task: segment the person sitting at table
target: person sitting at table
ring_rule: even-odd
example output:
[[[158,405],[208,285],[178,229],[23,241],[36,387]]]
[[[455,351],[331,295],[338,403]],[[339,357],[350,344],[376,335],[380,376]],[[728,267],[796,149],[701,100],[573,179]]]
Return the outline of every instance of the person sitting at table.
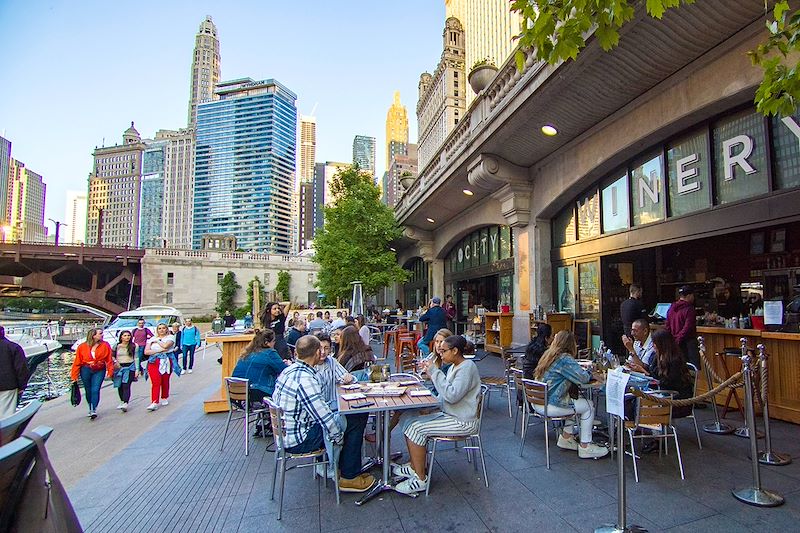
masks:
[[[340,345],[337,354],[337,358],[339,362],[347,371],[352,373],[359,371],[364,371],[367,365],[375,362],[375,356],[371,347],[365,344],[354,326],[348,326],[342,330],[340,337]],[[357,377],[364,380],[365,376],[360,376],[356,373]]]
[[[419,322],[423,323],[427,322],[427,328],[424,336],[418,341],[417,346],[422,357],[427,357],[430,352],[428,345],[433,339],[438,330],[447,328],[447,317],[445,312],[441,305],[441,299],[438,297],[432,297],[428,310],[419,317]]]
[[[409,463],[393,466],[393,474],[407,478],[394,487],[398,492],[409,494],[426,490],[428,481],[426,468],[427,442],[430,437],[441,435],[471,435],[478,429],[477,411],[481,384],[479,371],[474,362],[463,357],[474,351],[474,345],[461,336],[449,336],[439,346],[439,353],[443,362],[452,365],[446,375],[440,368],[437,357],[422,362],[423,370],[427,373],[439,392],[441,404],[441,412],[416,416],[407,420],[403,428],[410,459]]]
[[[543,323],[537,324],[536,335],[526,346],[522,365],[523,375],[524,379],[533,379],[535,370],[541,358],[553,340],[552,328],[549,324]]]
[[[344,320],[342,311],[336,311],[336,319],[331,322],[330,327],[330,332],[336,329],[345,327],[347,325],[345,320]]]
[[[564,330],[558,332],[549,348],[545,351],[536,368],[534,374],[535,380],[547,382],[549,386],[548,395],[548,416],[565,416],[574,413],[580,418],[580,442],[576,441],[573,434],[565,430],[560,433],[557,444],[562,449],[577,450],[579,458],[599,458],[608,454],[609,450],[592,442],[592,432],[594,416],[594,407],[590,402],[574,393],[570,394],[570,389],[588,383],[591,379],[591,374],[582,368],[575,359],[577,348],[575,338],[572,332]],[[537,412],[544,413],[536,406]]]
[[[290,453],[306,453],[318,450],[324,446],[326,438],[335,445],[342,445],[339,464],[344,468],[357,464],[360,472],[361,464],[361,436],[357,447],[352,445],[351,439],[345,439],[344,422],[331,410],[318,380],[316,368],[321,356],[320,351],[321,343],[315,336],[307,335],[300,338],[296,346],[296,360],[278,376],[272,400],[283,409],[286,435],[285,442],[286,451]],[[339,491],[350,492],[366,492],[375,482],[374,477],[369,474],[358,474],[345,469],[339,482]]]
[[[454,335],[452,331],[446,328],[442,328],[437,331],[433,338],[433,344],[431,354],[427,359],[437,359],[437,366],[439,366],[442,372],[446,374],[450,366],[449,364],[443,364],[440,355],[439,348],[444,340]]]
[[[291,346],[295,345],[301,337],[307,335],[306,321],[301,317],[296,319],[286,335],[286,343]]]
[[[308,323],[307,328],[309,332],[323,331],[327,331],[330,325],[328,321],[324,319],[322,311],[316,311],[316,317]]]
[[[323,319],[330,325],[331,321],[331,318],[330,311],[325,310]]]
[[[364,344],[369,346],[371,334],[366,322],[365,316],[360,314],[355,317],[355,322],[354,327],[356,327],[360,336],[364,343]]]
[[[625,335],[622,336],[622,341],[630,356],[627,364],[632,368],[634,366],[649,371],[654,358],[654,348],[652,336],[650,332],[648,320],[639,318],[633,321],[631,328],[632,338]]]

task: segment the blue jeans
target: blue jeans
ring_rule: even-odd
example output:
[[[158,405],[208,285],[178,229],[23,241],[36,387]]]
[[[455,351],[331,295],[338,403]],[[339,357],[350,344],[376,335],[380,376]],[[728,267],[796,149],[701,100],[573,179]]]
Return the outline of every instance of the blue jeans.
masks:
[[[422,358],[426,358],[430,355],[430,351],[429,344],[433,338],[429,339],[425,336],[418,341],[417,346],[419,350],[420,355]]]
[[[310,430],[304,441],[297,445],[292,447],[286,448],[286,451],[290,453],[307,453],[318,450],[323,447],[325,441],[323,437],[323,432],[321,424],[315,424]]]
[[[182,365],[184,369],[193,369],[195,351],[197,347],[196,345],[182,345]],[[187,358],[188,360],[188,367],[187,364]]]
[[[142,361],[147,359],[144,354],[145,346],[136,346],[136,351],[135,351],[137,366],[137,371],[142,372],[142,367],[141,365]]]
[[[80,376],[84,385],[85,395],[90,411],[96,410],[99,403],[100,395],[100,390],[106,371],[105,367],[102,369],[97,371],[93,371],[87,366],[80,366]]]

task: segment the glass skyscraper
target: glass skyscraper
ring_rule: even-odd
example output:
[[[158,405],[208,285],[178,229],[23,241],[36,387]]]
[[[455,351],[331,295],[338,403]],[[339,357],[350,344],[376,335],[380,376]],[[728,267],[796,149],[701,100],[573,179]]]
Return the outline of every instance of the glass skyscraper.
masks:
[[[295,94],[276,80],[255,81],[245,78],[218,84],[215,93],[220,100],[199,103],[196,130],[195,189],[192,240],[194,248],[199,248],[203,235],[222,234],[236,236],[238,248],[251,251],[280,254],[291,254],[292,196],[294,191],[297,115]]]
[[[143,154],[141,194],[139,205],[139,246],[146,248],[160,248],[165,247],[165,239],[162,226],[163,220],[164,174],[165,151],[168,141],[144,141],[147,146]]]

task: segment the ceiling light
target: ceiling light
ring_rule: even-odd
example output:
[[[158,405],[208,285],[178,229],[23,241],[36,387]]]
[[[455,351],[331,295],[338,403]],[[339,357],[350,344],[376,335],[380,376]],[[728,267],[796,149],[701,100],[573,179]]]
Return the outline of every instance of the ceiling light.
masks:
[[[388,248],[391,250],[389,251],[396,252],[396,249],[392,247]]]
[[[425,219],[430,223],[435,223],[435,220],[429,217]]]
[[[547,136],[554,136],[558,134],[558,130],[553,126],[549,124],[547,124],[541,127],[541,129],[542,133]]]
[[[471,190],[467,189],[463,189],[463,193],[468,196],[473,196],[474,194]]]

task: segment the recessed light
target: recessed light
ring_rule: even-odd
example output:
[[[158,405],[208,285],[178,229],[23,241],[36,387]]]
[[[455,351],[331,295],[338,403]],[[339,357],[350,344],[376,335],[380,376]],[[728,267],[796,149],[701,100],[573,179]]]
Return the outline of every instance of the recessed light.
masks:
[[[435,220],[429,217],[426,220],[430,223],[435,223]]]
[[[542,133],[547,136],[554,136],[558,134],[558,130],[553,126],[549,124],[547,124],[541,127],[541,129]]]
[[[388,248],[391,250],[389,251],[396,252],[396,249],[392,247]]]
[[[463,189],[463,193],[468,196],[473,196],[474,194],[471,190],[467,189]]]

